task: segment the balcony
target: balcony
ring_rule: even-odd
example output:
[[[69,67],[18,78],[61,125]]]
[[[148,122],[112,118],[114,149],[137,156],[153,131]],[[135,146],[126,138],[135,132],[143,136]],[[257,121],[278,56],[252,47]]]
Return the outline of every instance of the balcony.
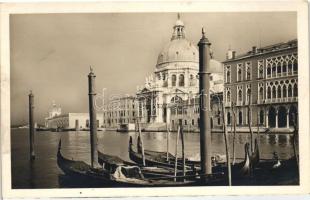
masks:
[[[278,103],[285,103],[296,102],[298,101],[298,97],[285,97],[287,98],[282,98],[268,99],[264,100],[265,104]],[[261,101],[263,101],[262,99]]]

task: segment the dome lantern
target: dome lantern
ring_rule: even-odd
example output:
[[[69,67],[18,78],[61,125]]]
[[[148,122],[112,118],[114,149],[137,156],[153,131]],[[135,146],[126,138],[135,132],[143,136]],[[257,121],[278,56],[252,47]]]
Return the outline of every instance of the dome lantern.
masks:
[[[185,36],[184,27],[185,27],[183,22],[180,19],[180,15],[178,12],[178,18],[173,28],[174,30],[171,40],[185,38]]]

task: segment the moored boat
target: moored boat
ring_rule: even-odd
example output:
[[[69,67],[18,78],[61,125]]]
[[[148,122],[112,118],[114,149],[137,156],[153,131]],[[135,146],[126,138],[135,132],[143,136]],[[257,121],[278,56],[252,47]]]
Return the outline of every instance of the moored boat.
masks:
[[[57,154],[57,163],[59,168],[67,175],[76,178],[85,178],[91,181],[97,181],[103,185],[101,186],[106,186],[129,187],[152,187],[150,186],[156,187],[179,186],[195,185],[199,184],[199,181],[187,181],[177,182],[169,180],[169,178],[165,177],[154,179],[146,179],[138,166],[130,166],[126,165],[123,161],[118,159],[114,156],[108,156],[102,159],[102,167],[98,168],[93,168],[85,162],[81,161],[76,161],[65,158],[61,153],[61,139],[59,142]]]

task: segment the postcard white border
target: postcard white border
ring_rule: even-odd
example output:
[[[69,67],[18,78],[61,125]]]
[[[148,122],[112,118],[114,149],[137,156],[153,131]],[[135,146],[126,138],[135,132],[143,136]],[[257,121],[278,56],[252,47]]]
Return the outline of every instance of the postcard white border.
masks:
[[[2,4],[0,17],[1,23],[1,85],[1,130],[2,192],[4,198],[52,197],[118,197],[141,196],[189,196],[212,195],[249,195],[262,194],[266,195],[275,194],[304,194],[309,192],[309,169],[310,171],[309,158],[310,149],[309,142],[309,57],[308,22],[308,6],[306,1],[212,1],[208,2],[194,0],[196,1],[170,1],[166,2],[162,1],[134,1],[87,3],[26,3]],[[299,67],[298,79],[299,85],[299,110],[300,142],[299,146],[300,158],[300,186],[237,186],[229,187],[225,186],[217,187],[194,187],[160,188],[119,188],[115,189],[111,188],[89,189],[11,189],[10,136],[10,75],[9,14],[43,13],[77,13],[122,12],[262,12],[264,11],[272,11],[276,12],[287,11],[296,11],[298,23],[298,47]]]

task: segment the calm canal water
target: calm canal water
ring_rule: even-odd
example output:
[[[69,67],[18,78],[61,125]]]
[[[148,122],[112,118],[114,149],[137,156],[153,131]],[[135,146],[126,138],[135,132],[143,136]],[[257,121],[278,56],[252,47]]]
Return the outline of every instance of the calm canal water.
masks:
[[[36,132],[35,139],[35,146],[36,158],[33,163],[29,163],[29,152],[28,129],[12,129],[11,133],[12,188],[60,188],[83,187],[94,187],[90,184],[78,183],[68,179],[57,166],[56,153],[57,155],[57,147],[60,137],[62,140],[62,153],[68,158],[72,158],[76,160],[82,160],[90,164],[90,155],[89,132]],[[135,146],[137,139],[137,133],[122,133],[110,131],[98,132],[98,140],[99,150],[112,155],[116,155],[125,160],[130,161],[128,154],[128,145],[129,137],[133,136]],[[273,158],[273,152],[277,152],[281,160],[293,156],[292,136],[283,134],[271,135],[260,134],[259,139],[261,158]],[[158,132],[142,132],[145,148],[149,150],[162,151],[166,151],[166,133]],[[199,133],[185,133],[185,153],[186,157],[194,157],[199,158]],[[224,139],[222,133],[212,133],[212,144],[213,154],[224,154]],[[250,140],[249,134],[236,134],[236,158],[244,158],[244,144]],[[176,137],[176,133],[170,133],[170,146],[169,151],[174,154],[175,150]],[[181,145],[178,151],[181,155]],[[232,141],[232,135],[230,135],[230,141]]]

